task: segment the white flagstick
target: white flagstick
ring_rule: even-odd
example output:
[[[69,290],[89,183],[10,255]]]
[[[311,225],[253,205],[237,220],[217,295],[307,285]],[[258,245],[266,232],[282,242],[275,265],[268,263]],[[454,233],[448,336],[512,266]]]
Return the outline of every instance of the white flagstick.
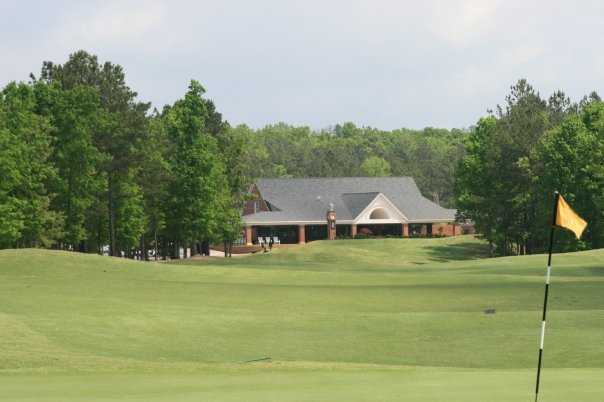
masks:
[[[542,364],[542,359],[544,344],[545,331],[546,321],[547,305],[551,272],[551,264],[553,244],[554,234],[559,196],[559,194],[556,190],[554,200],[553,216],[550,234],[550,239],[547,270],[545,285],[545,289],[542,319],[541,328],[540,345],[538,361],[537,375],[535,393],[535,402],[537,402],[538,398],[540,381],[540,376]]]

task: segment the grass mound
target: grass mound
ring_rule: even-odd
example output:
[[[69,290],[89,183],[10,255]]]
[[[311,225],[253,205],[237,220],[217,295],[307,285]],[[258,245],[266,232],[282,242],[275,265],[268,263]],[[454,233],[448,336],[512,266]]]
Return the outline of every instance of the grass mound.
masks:
[[[144,400],[349,401],[458,401],[501,401],[529,397],[533,383],[544,274],[545,256],[485,259],[487,246],[470,236],[446,239],[394,239],[320,242],[244,258],[191,261],[175,264],[145,263],[105,257],[40,250],[0,250],[0,368],[0,400],[31,400],[54,401],[87,400]],[[604,375],[604,348],[601,343],[604,324],[604,250],[555,255],[543,381],[543,401],[598,400],[604,387],[597,379]],[[270,361],[243,363],[268,356]],[[568,399],[571,389],[581,399]],[[485,309],[494,309],[496,314],[485,314]]]

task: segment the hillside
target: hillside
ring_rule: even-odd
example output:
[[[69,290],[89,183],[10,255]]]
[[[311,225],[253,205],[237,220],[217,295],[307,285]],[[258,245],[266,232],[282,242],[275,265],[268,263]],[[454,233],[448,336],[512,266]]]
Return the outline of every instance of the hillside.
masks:
[[[446,391],[450,401],[507,400],[530,395],[534,375],[545,256],[485,259],[485,245],[469,236],[451,239],[373,240],[319,242],[250,257],[183,262],[176,264],[146,263],[81,254],[36,250],[0,250],[0,389],[0,400],[18,400],[74,401],[86,393],[88,400],[178,400],[323,401],[342,400],[352,401],[399,400],[402,391],[410,401],[437,400]],[[601,343],[604,320],[604,250],[555,255],[543,385],[544,401],[568,401],[569,395],[582,395],[580,400],[595,401],[604,388],[596,379],[604,375],[604,348]],[[496,314],[483,314],[486,308],[495,308]],[[248,362],[269,356],[272,361]]]

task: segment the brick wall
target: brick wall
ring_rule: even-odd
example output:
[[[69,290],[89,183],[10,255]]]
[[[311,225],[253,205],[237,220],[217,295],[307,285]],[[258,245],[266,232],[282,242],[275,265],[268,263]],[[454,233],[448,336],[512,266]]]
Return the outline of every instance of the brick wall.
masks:
[[[455,233],[453,233],[454,229],[454,225],[449,223],[434,223],[432,226],[432,236],[446,236],[461,235],[461,229],[459,225],[455,223]]]
[[[251,189],[250,193],[253,198],[252,200],[247,200],[244,205],[243,210],[243,215],[248,215],[252,214],[256,212],[267,211],[269,210],[267,205],[265,201],[263,200],[261,195],[258,190],[256,185],[253,185]]]

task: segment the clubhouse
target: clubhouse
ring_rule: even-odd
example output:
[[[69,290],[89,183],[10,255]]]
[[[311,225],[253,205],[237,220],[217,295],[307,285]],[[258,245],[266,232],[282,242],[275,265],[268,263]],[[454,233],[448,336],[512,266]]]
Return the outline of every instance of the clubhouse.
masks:
[[[259,237],[278,237],[281,243],[294,243],[303,244],[308,241],[340,237],[377,236],[453,236],[460,233],[460,228],[455,222],[456,210],[444,208],[424,197],[411,177],[341,177],[340,178],[260,179],[250,189],[252,199],[246,203],[242,218],[245,229],[245,241],[247,245],[257,244]]]

